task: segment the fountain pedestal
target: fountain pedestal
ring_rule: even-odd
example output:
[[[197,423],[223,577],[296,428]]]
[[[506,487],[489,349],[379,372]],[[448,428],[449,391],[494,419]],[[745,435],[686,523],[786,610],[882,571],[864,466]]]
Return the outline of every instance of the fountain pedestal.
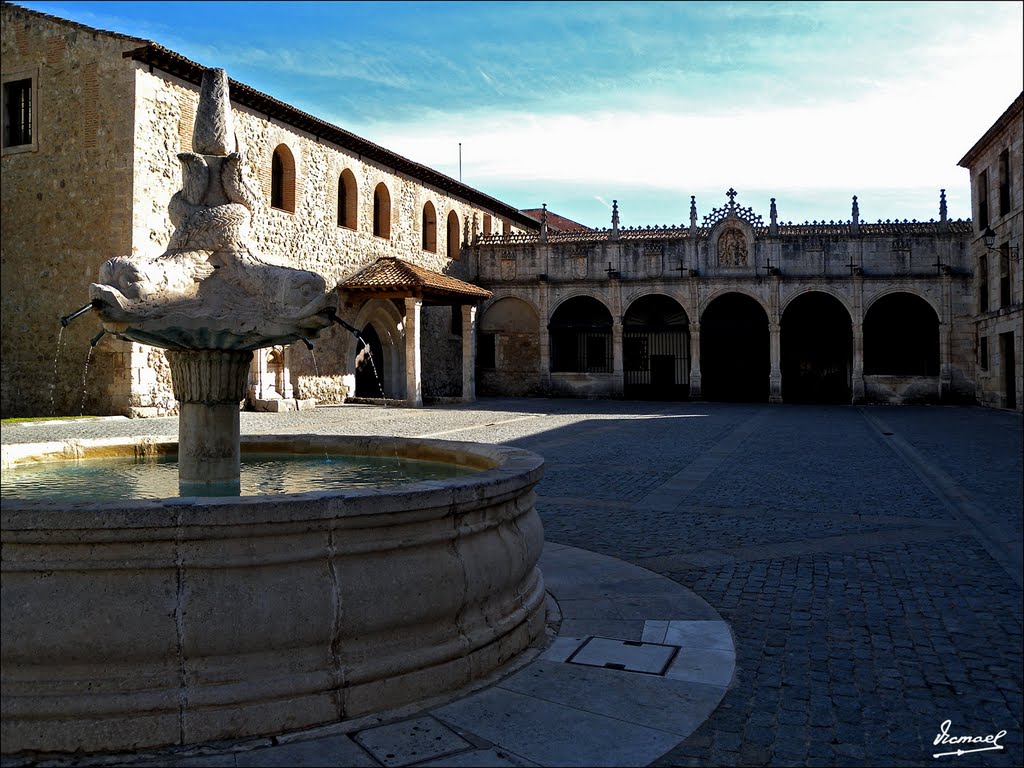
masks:
[[[240,488],[240,427],[239,404],[244,398],[252,352],[211,350],[177,351],[167,350],[165,354],[170,364],[173,389],[180,406],[178,451],[179,489],[182,495],[238,495]]]

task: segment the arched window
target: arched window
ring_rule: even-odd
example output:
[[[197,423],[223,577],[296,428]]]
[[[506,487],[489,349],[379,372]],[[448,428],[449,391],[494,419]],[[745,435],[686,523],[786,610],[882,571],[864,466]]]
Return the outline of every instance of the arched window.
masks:
[[[390,239],[391,212],[391,207],[390,194],[386,185],[382,182],[375,188],[374,197],[373,235],[386,239]]]
[[[339,177],[338,184],[337,226],[352,229],[357,229],[358,196],[355,176],[351,170],[345,169]]]
[[[450,260],[460,260],[460,243],[459,220],[456,212],[453,210],[449,212],[447,219],[447,255]]]
[[[436,212],[432,203],[428,200],[423,207],[422,216],[422,249],[431,252],[436,252]]]
[[[272,157],[271,180],[271,207],[293,213],[295,209],[295,186],[296,178],[294,158],[289,148],[282,143],[275,149]]]

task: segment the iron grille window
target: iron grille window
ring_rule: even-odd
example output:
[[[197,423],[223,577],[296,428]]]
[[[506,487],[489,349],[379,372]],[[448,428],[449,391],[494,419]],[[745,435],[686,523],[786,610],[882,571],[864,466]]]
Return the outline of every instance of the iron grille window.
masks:
[[[988,370],[989,364],[989,341],[987,336],[982,336],[980,340],[979,351],[979,365],[982,370]]]
[[[989,284],[988,261],[987,256],[981,256],[979,262],[978,280],[979,292],[979,312],[987,312],[989,309]]]
[[[593,329],[565,328],[551,331],[552,372],[577,372],[608,373],[612,372],[611,337],[610,329]]]
[[[1009,251],[1009,243],[1004,243],[1000,248],[1000,307],[1009,307],[1012,303]]]
[[[32,80],[28,78],[9,82],[4,84],[4,103],[6,108],[4,118],[4,146],[19,146],[32,144]]]

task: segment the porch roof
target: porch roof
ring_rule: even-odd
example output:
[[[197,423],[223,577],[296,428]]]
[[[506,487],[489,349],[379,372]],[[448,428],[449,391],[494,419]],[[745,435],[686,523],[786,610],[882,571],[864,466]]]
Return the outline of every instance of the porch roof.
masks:
[[[337,286],[348,300],[378,298],[390,299],[401,298],[420,298],[425,304],[444,305],[474,304],[491,298],[491,292],[470,283],[413,264],[395,257],[382,257],[341,281]]]

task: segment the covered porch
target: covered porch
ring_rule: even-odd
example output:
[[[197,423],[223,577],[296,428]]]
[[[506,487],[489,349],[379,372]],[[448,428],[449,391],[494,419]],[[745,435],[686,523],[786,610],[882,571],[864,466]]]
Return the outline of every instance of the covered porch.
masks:
[[[356,272],[338,284],[343,313],[354,316],[354,326],[359,335],[354,362],[358,395],[360,376],[374,377],[381,396],[386,397],[386,381],[394,392],[404,383],[404,399],[405,404],[414,407],[423,406],[423,308],[428,307],[452,306],[452,332],[461,338],[461,402],[475,401],[475,366],[478,305],[493,295],[488,291],[461,280],[394,257],[383,257]]]

